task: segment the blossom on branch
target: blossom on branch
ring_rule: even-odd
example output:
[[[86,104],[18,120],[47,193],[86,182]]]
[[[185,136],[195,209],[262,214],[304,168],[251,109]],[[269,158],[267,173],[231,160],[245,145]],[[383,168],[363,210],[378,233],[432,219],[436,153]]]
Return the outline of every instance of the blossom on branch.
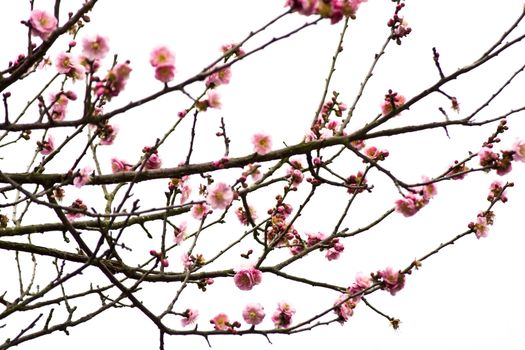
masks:
[[[109,51],[108,40],[106,37],[101,36],[97,34],[96,36],[84,38],[82,42],[83,48],[82,54],[88,59],[92,61],[99,60],[97,59],[102,59],[106,56]]]
[[[31,29],[31,35],[40,37],[43,40],[47,39],[52,32],[56,29],[58,23],[56,18],[52,15],[44,11],[40,10],[32,10],[30,17],[29,22]]]
[[[292,322],[292,318],[296,311],[288,303],[284,302],[279,302],[276,310],[272,316],[272,320],[275,326],[282,329],[290,327]]]
[[[234,281],[236,286],[241,290],[245,291],[250,290],[256,285],[260,284],[262,280],[262,272],[255,268],[248,268],[246,269],[241,269],[237,271],[234,277]]]
[[[224,183],[220,182],[219,183],[215,183],[208,187],[208,194],[206,200],[209,205],[214,209],[224,209],[230,205],[233,200],[234,194],[230,186]]]
[[[244,309],[242,313],[243,318],[247,324],[253,325],[257,325],[261,323],[265,317],[265,314],[264,309],[261,305],[257,303],[258,304],[248,304]]]
[[[262,155],[266,154],[270,152],[272,148],[272,141],[270,136],[266,134],[259,133],[252,135],[252,140],[251,140],[254,147],[254,151],[259,154]]]

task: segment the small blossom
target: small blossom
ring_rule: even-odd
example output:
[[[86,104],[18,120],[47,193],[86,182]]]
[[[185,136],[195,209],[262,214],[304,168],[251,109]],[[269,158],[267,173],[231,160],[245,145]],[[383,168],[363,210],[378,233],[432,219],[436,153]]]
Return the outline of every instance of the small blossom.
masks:
[[[116,137],[119,130],[118,126],[113,126],[109,124],[105,124],[101,127],[98,127],[97,132],[100,139],[100,145],[112,145]]]
[[[181,260],[185,269],[190,269],[193,265],[193,261],[190,255],[186,252],[184,252],[181,256]]]
[[[39,149],[41,154],[44,155],[48,155],[53,152],[55,148],[54,145],[54,139],[52,135],[49,135],[47,139],[41,142],[37,142],[38,149]]]
[[[163,66],[159,66],[155,68],[155,78],[160,81],[164,83],[168,83],[174,79],[175,71],[175,67],[171,65],[165,65]]]
[[[174,240],[175,244],[179,245],[184,240],[186,236],[187,224],[186,222],[182,222],[179,226],[175,227],[174,232]]]
[[[208,195],[206,199],[207,203],[210,204],[213,209],[224,209],[230,205],[233,200],[234,195],[231,187],[224,183],[220,182],[212,185],[208,187]]]
[[[387,267],[386,269],[378,272],[378,277],[382,278],[383,284],[383,288],[390,292],[391,295],[394,295],[404,287],[405,281],[405,275],[399,271],[394,271],[392,267]]]
[[[86,166],[78,172],[78,175],[73,179],[73,183],[75,187],[80,188],[89,182],[90,178],[90,175],[92,171],[92,167]]]
[[[262,155],[266,154],[270,152],[272,148],[272,141],[270,136],[265,134],[259,133],[252,135],[252,143],[254,147],[254,151],[259,154]]]
[[[234,281],[236,286],[240,289],[245,291],[250,290],[256,285],[260,284],[262,279],[262,272],[254,268],[249,268],[247,269],[242,269],[237,272],[234,277]]]
[[[242,224],[247,226],[249,223],[248,216],[247,214],[242,207],[238,207],[235,212],[236,215],[238,219],[241,223]],[[249,209],[249,216],[251,217],[252,221],[256,220],[257,218],[256,212],[254,208],[250,206]]]
[[[183,313],[183,318],[181,319],[181,323],[183,327],[185,327],[189,325],[194,324],[199,314],[198,310],[188,309]]]
[[[191,211],[192,216],[196,219],[198,220],[202,220],[208,213],[209,211],[209,207],[204,203],[198,203],[194,205],[193,204]]]
[[[150,55],[150,63],[153,67],[166,66],[174,66],[175,62],[175,57],[173,53],[165,46],[161,46],[154,49],[152,51]]]
[[[56,29],[58,23],[56,18],[52,15],[44,11],[40,10],[33,10],[30,16],[29,23],[31,27],[31,35],[40,37],[43,40],[47,39],[52,32]]]
[[[332,240],[331,244],[333,244],[333,246],[327,250],[325,257],[330,261],[338,259],[340,255],[344,250],[344,244],[340,243],[338,238],[336,238]]]
[[[85,205],[81,199],[77,199],[69,206],[73,209],[76,209],[80,211],[70,211],[66,210],[66,214],[65,214],[69,221],[73,221],[78,218],[84,216],[84,212],[87,211],[87,206]]]
[[[248,304],[245,308],[242,313],[243,318],[247,324],[253,325],[257,325],[261,323],[263,320],[265,316],[264,308],[259,304]]]
[[[395,203],[397,213],[398,212],[402,214],[406,217],[409,217],[414,215],[419,211],[420,207],[418,199],[415,195],[411,194],[409,194],[403,198],[398,200]]]
[[[306,233],[307,237],[307,242],[306,242],[308,247],[311,247],[316,244],[326,239],[326,235],[324,233],[320,232],[316,233]]]
[[[227,67],[212,74],[208,76],[205,83],[206,87],[213,88],[214,88],[220,85],[225,85],[229,83],[231,78],[231,68]]]
[[[56,63],[57,71],[62,74],[64,74],[74,80],[82,80],[84,76],[85,72],[85,68],[81,65],[79,60],[73,57],[70,53],[62,52],[57,56]]]
[[[246,175],[244,176],[251,176],[252,180],[255,182],[259,181],[262,177],[262,173],[260,172],[259,167],[258,165],[249,164],[247,165],[248,169],[242,173]]]
[[[503,187],[500,181],[494,181],[490,186],[490,192],[487,198],[487,200],[492,202],[493,201],[497,198],[499,198],[503,203],[507,202],[508,198],[507,199],[505,191],[503,191]]]
[[[355,308],[356,304],[353,298],[349,298],[348,294],[342,294],[337,299],[334,304],[335,308],[334,307],[334,312],[339,318],[341,322],[347,321],[353,314],[353,309]]]
[[[513,156],[513,160],[522,161],[520,162],[525,162],[525,140],[517,140],[513,145],[512,150],[514,151]]]
[[[400,95],[389,90],[389,93],[385,95],[385,99],[381,105],[381,109],[384,116],[390,113],[395,109],[397,110],[398,109],[405,104],[406,100],[406,98],[402,95]]]
[[[183,184],[180,189],[181,196],[180,199],[180,203],[181,205],[185,203],[189,198],[189,195],[190,197],[192,191],[191,187],[187,184]]]
[[[215,91],[209,91],[207,97],[208,97],[207,101],[207,105],[211,108],[221,109],[221,104],[220,95]]]
[[[214,324],[214,329],[217,330],[224,331],[231,330],[231,326],[229,323],[229,318],[226,314],[222,313],[221,313],[217,315],[211,320],[210,319],[210,323]]]
[[[109,51],[108,40],[107,38],[99,35],[95,35],[95,36],[83,39],[83,49],[82,54],[87,58],[92,61],[99,59],[103,59]]]
[[[296,311],[288,303],[284,302],[280,302],[276,310],[272,316],[272,320],[274,324],[277,328],[288,328],[292,322],[292,318]]]
[[[435,185],[435,183],[431,183],[431,181],[428,177],[424,176],[422,179],[423,182],[428,182],[427,184],[421,187],[422,196],[425,202],[427,202],[437,194],[437,189]]]
[[[132,166],[124,161],[116,158],[112,158],[111,161],[111,163],[112,173],[116,173],[128,171],[132,170]]]
[[[488,232],[489,230],[488,226],[489,224],[485,216],[481,215],[478,215],[476,222],[473,226],[474,231],[477,239],[483,238],[488,236]]]
[[[356,279],[354,283],[354,284],[347,289],[347,293],[350,295],[354,295],[359,293],[368,288],[372,285],[372,279],[370,275],[365,275],[361,273],[356,274]],[[361,299],[362,295],[358,295],[353,297],[353,300],[357,302]]]

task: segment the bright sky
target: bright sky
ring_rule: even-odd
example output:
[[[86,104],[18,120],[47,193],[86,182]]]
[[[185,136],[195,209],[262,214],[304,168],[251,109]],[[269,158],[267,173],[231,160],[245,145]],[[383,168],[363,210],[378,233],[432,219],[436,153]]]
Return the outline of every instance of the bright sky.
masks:
[[[402,320],[400,329],[394,331],[386,320],[360,303],[352,319],[341,327],[335,324],[293,336],[271,336],[272,346],[261,336],[211,337],[214,349],[246,348],[259,349],[319,348],[327,345],[347,348],[384,349],[473,349],[514,348],[523,343],[525,305],[520,267],[525,264],[523,228],[520,221],[525,203],[524,165],[516,163],[515,170],[501,180],[516,181],[516,186],[508,191],[509,203],[496,206],[496,221],[485,240],[469,236],[424,263],[421,270],[408,277],[405,288],[394,297],[383,291],[371,295],[368,300],[383,312]],[[222,110],[203,114],[194,162],[209,161],[220,157],[224,148],[214,136],[221,116],[225,118],[232,143],[231,156],[241,156],[251,152],[250,136],[261,130],[272,134],[275,149],[302,140],[317,107],[342,24],[331,26],[326,21],[267,48],[232,67],[232,83],[221,88]],[[90,15],[92,21],[79,36],[98,33],[109,37],[111,52],[123,60],[130,59],[133,71],[125,91],[105,109],[109,111],[160,89],[148,61],[151,48],[167,44],[176,54],[176,83],[190,77],[217,58],[221,45],[235,42],[284,11],[283,1],[224,0],[123,2],[100,1]],[[400,47],[392,43],[378,66],[356,113],[356,126],[375,118],[386,90],[394,89],[409,98],[435,83],[440,78],[432,60],[432,47],[437,47],[446,74],[471,63],[487,50],[522,12],[523,2],[516,0],[499,1],[474,0],[408,1],[403,13],[413,32]],[[477,213],[487,207],[486,194],[495,174],[475,174],[463,181],[438,184],[439,195],[412,219],[397,214],[379,228],[346,243],[346,249],[340,260],[329,262],[320,255],[296,265],[292,271],[332,283],[351,284],[357,271],[372,272],[390,265],[399,269],[465,230]],[[368,143],[390,150],[391,157],[384,164],[406,182],[417,182],[422,175],[435,176],[456,160],[476,151],[495,127],[449,129],[450,141],[442,129],[417,135],[386,138]],[[201,311],[200,328],[210,328],[208,320],[219,312],[231,312],[232,318],[241,320],[240,311],[246,302],[265,302],[267,328],[276,302],[286,300],[295,306],[297,320],[311,316],[314,311],[332,304],[338,295],[269,278],[250,293],[238,291],[231,281],[219,281],[207,292],[193,291],[181,301]],[[20,349],[158,348],[158,335],[153,326],[137,311],[116,309],[83,326],[73,328],[69,338],[60,332],[20,347]],[[343,101],[350,105],[373,59],[389,33],[386,24],[394,8],[388,0],[371,0],[361,6],[356,20],[351,23],[331,90],[339,91]],[[100,155],[106,163],[112,156],[136,155],[145,144],[152,144],[162,128],[171,125],[178,112],[189,104],[185,96],[172,94],[115,119],[121,130],[117,142]],[[524,48],[523,44],[471,75],[450,83],[444,90],[459,98],[462,118],[472,112],[523,64]],[[1,66],[24,49],[25,30],[19,22],[28,17],[28,3],[12,0],[0,12],[0,24],[8,43],[0,53]],[[392,206],[396,195],[385,177],[376,176],[374,186],[385,195],[363,196],[350,227],[357,228]],[[393,126],[428,122],[442,118],[437,107],[445,107],[451,117],[456,117],[445,98],[433,95],[393,121]],[[299,227],[308,232],[330,230],[338,203],[327,190],[326,199],[313,204]],[[479,119],[494,117],[521,106],[524,83],[523,76],[482,114]],[[294,14],[285,18],[244,49],[251,49],[304,23],[307,18]],[[186,139],[175,140],[159,153],[174,166],[187,154]],[[167,348],[207,349],[207,343],[199,337],[167,337]],[[502,148],[509,147],[524,129],[523,113],[508,120],[511,128],[502,141]],[[170,296],[172,285],[155,286],[144,291],[144,298],[160,309],[151,299]],[[64,13],[77,7],[80,1],[63,2]],[[35,8],[51,10],[50,1],[35,1]],[[187,90],[196,95],[203,87],[197,83]],[[261,194],[261,214],[269,201]],[[145,196],[142,200],[145,206],[158,202]],[[354,159],[348,165],[358,171],[360,164]],[[1,163],[0,167],[12,168],[18,165]],[[178,264],[176,255],[170,263]]]

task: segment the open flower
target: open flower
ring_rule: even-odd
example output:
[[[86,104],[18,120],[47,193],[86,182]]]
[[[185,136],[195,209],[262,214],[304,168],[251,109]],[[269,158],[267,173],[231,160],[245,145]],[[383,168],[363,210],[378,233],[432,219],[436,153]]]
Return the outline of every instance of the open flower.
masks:
[[[80,188],[89,182],[90,178],[90,175],[92,171],[92,167],[86,166],[78,172],[78,175],[73,179],[73,183],[75,187]]]
[[[265,317],[265,314],[264,309],[261,305],[257,303],[258,304],[248,304],[245,308],[242,313],[243,318],[247,324],[253,325],[257,325],[261,323]]]
[[[107,38],[99,35],[94,35],[96,36],[85,38],[83,40],[83,49],[82,54],[88,59],[93,61],[98,59],[102,59],[106,56],[109,51],[108,40]]]
[[[238,288],[245,291],[250,290],[256,285],[260,284],[262,277],[262,273],[258,269],[252,268],[242,269],[237,272],[234,277],[234,282]]]
[[[252,135],[252,143],[254,147],[254,151],[259,154],[262,155],[266,154],[270,152],[272,148],[272,141],[270,136],[265,134],[259,133]]]
[[[33,10],[30,16],[29,23],[31,27],[31,35],[40,37],[43,40],[47,39],[52,32],[56,29],[57,25],[57,19],[52,15],[44,11],[40,10]]]
[[[295,313],[295,309],[291,307],[288,303],[284,302],[280,302],[276,310],[272,316],[272,320],[277,328],[288,328],[292,322],[292,318]]]
[[[194,323],[196,320],[199,314],[198,310],[188,309],[183,313],[183,318],[181,319],[181,323],[183,327],[185,327]]]
[[[224,183],[220,182],[212,185],[208,187],[208,195],[206,199],[207,203],[209,203],[213,209],[224,209],[231,204],[234,196],[233,192],[230,187]]]

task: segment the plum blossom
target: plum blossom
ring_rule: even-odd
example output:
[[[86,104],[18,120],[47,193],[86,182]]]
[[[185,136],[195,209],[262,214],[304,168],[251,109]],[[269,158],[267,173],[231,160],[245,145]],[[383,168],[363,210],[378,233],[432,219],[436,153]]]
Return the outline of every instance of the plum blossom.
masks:
[[[104,80],[99,82],[95,86],[94,91],[97,96],[103,96],[109,100],[112,97],[118,96],[120,92],[124,90],[127,81],[132,70],[129,64],[129,60],[124,63],[119,63],[112,69],[108,72]]]
[[[394,271],[392,267],[388,267],[383,270],[378,272],[378,276],[382,279],[383,284],[382,288],[388,291],[392,295],[394,295],[404,287],[405,281],[405,275],[399,271]]]
[[[368,288],[372,285],[372,279],[370,275],[365,275],[361,273],[357,273],[355,281],[347,290],[347,294],[352,295],[358,294],[359,293]],[[360,300],[362,296],[363,295],[358,295],[351,298],[356,302]]]
[[[77,211],[72,211],[66,210],[65,214],[69,221],[73,221],[78,218],[84,216],[84,212],[87,211],[87,207],[83,202],[81,199],[77,199],[69,206],[73,209],[79,210]]]
[[[492,225],[494,221],[494,214],[491,210],[486,212],[480,212],[477,216],[476,222],[469,223],[468,227],[473,230],[477,238],[478,239],[483,238],[488,236],[488,232],[489,230],[488,226]]]
[[[181,260],[185,269],[190,269],[193,265],[193,261],[191,256],[186,252],[184,252],[181,256]]]
[[[242,207],[238,207],[235,212],[236,215],[238,219],[241,223],[242,224],[247,226],[249,223],[248,216],[244,209]],[[256,220],[257,216],[256,212],[254,208],[250,206],[249,209],[249,216],[250,216],[252,220]]]
[[[124,161],[116,158],[113,158],[112,157],[111,162],[112,173],[116,173],[128,171],[132,170],[132,166]]]
[[[231,326],[229,322],[229,318],[226,314],[222,313],[221,313],[217,315],[209,322],[214,325],[214,329],[216,330],[223,331],[231,330]]]
[[[248,304],[244,309],[242,313],[243,318],[247,324],[253,325],[257,325],[261,323],[265,317],[265,314],[264,309],[261,305],[257,303],[258,304]]]
[[[260,155],[264,155],[270,152],[272,148],[272,141],[270,136],[266,134],[260,133],[258,133],[253,135],[251,141],[254,147],[254,151]]]
[[[191,210],[191,214],[195,219],[200,220],[201,220],[209,213],[210,209],[205,203],[198,203],[194,205],[193,205]]]
[[[71,54],[66,52],[62,52],[57,56],[56,63],[57,71],[62,74],[64,74],[74,80],[82,80],[84,76],[85,72],[85,68],[81,65],[79,60],[71,55]]]
[[[78,172],[78,173],[73,180],[73,185],[74,183],[75,187],[80,188],[89,182],[92,169],[90,166],[86,166]]]
[[[184,220],[184,222],[181,222],[181,224],[175,227],[174,232],[174,243],[178,245],[183,242],[186,236],[187,224]]]
[[[181,318],[181,323],[183,327],[194,324],[199,314],[200,313],[196,310],[192,309],[188,309],[182,314],[183,316],[182,320]]]
[[[231,70],[228,66],[227,68],[222,69],[208,76],[205,83],[207,88],[214,88],[220,85],[225,85],[229,83],[231,78]]]
[[[98,136],[100,139],[100,145],[112,145],[116,137],[119,130],[118,126],[113,126],[109,124],[105,124],[102,126],[97,128],[97,132]]]
[[[402,214],[406,217],[409,217],[414,215],[418,212],[421,207],[421,201],[414,194],[410,193],[403,198],[396,201],[395,203],[396,211]]]
[[[513,156],[513,160],[522,161],[520,162],[525,162],[525,140],[516,140],[512,147],[513,152],[514,150]]]
[[[490,192],[487,198],[487,200],[492,202],[493,201],[497,198],[499,198],[503,203],[507,202],[508,198],[507,199],[505,191],[503,191],[503,185],[498,181],[494,181],[490,186]]]
[[[37,144],[39,150],[42,155],[48,155],[53,152],[55,148],[54,143],[54,139],[52,135],[49,135],[47,139],[48,140],[41,141],[43,142],[38,141]]]
[[[175,58],[173,53],[165,46],[155,48],[150,55],[150,63],[155,69],[155,78],[163,83],[167,83],[173,79],[175,74]]]
[[[296,311],[288,303],[284,302],[279,302],[276,310],[272,316],[272,320],[274,324],[277,328],[288,328],[292,322],[292,318]]]
[[[52,32],[56,29],[58,21],[54,16],[50,14],[45,11],[39,10],[33,10],[30,16],[29,23],[31,27],[31,35],[40,37],[43,40],[47,39]]]
[[[62,92],[55,94],[50,94],[51,112],[51,117],[53,121],[61,121],[65,119],[66,114],[67,110],[67,106],[69,101],[66,94]]]
[[[335,309],[334,307],[334,312],[339,318],[340,322],[344,322],[348,320],[353,314],[353,310],[357,304],[353,298],[349,298],[349,295],[345,294],[341,294],[338,298],[334,303]]]
[[[331,243],[333,246],[328,249],[326,253],[325,257],[330,261],[338,259],[340,255],[344,250],[344,246],[341,242],[340,243],[338,238],[334,238]]]
[[[175,67],[170,65],[166,65],[168,66],[160,66],[155,68],[155,78],[160,81],[164,83],[168,83],[174,79],[175,71]]]
[[[260,284],[262,280],[262,272],[255,268],[244,268],[246,269],[241,269],[237,271],[234,277],[234,281],[236,286],[240,289],[245,291],[250,290],[256,285]]]
[[[219,183],[215,183],[208,187],[208,194],[206,200],[209,205],[214,209],[224,209],[230,205],[233,200],[234,194],[230,186],[224,183],[220,182]]]
[[[405,104],[406,100],[406,98],[402,95],[400,95],[397,93],[391,91],[393,90],[389,90],[388,94],[385,95],[385,99],[381,105],[381,109],[384,116],[390,113],[395,109],[398,109]]]
[[[88,59],[92,61],[99,59],[103,59],[109,51],[108,40],[106,37],[101,36],[97,34],[97,35],[90,37],[84,38],[82,44],[83,42],[83,49],[82,54]]]
[[[208,107],[213,108],[220,109],[222,104],[221,105],[220,96],[216,91],[209,91],[207,95],[208,99],[207,100],[207,106],[210,106]]]

